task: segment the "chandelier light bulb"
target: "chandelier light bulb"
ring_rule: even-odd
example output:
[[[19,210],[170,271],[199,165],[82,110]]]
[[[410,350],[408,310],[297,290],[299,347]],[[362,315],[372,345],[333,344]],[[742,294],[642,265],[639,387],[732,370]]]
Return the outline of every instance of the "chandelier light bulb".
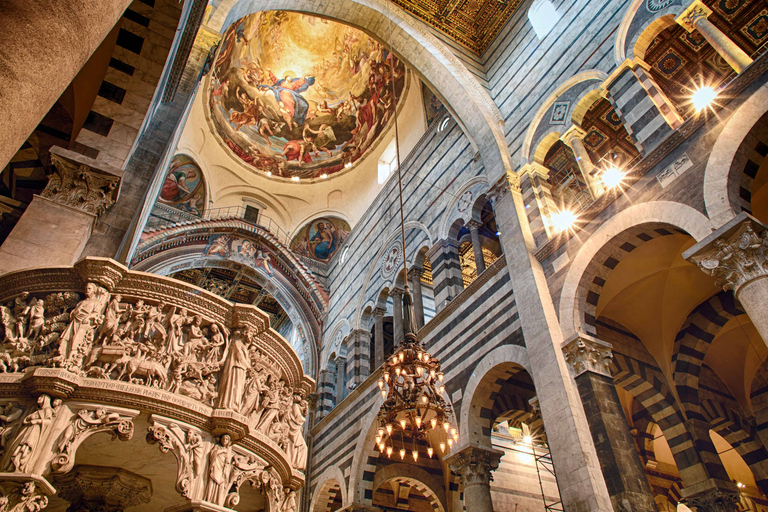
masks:
[[[450,449],[453,445],[453,441],[454,443],[453,439],[449,438],[448,441],[448,445]]]
[[[443,373],[439,373],[438,376],[439,381],[442,382],[443,382],[444,378],[444,374]]]
[[[433,380],[435,378],[436,374],[435,370],[430,370],[430,376]]]
[[[439,389],[439,391],[441,394],[445,392],[445,386],[441,385]]]
[[[384,379],[385,381],[389,381],[390,376],[388,375],[390,374],[386,373],[384,375]]]
[[[401,419],[400,422],[402,429],[405,430],[406,426],[406,421],[405,419]]]
[[[382,389],[381,392],[382,398],[386,398],[387,393],[386,391]]]
[[[400,375],[401,371],[401,370],[398,366],[395,370],[395,371],[398,377]]]
[[[431,426],[433,429],[436,428],[437,423],[437,419],[436,418],[432,418],[430,421]]]
[[[393,451],[393,448],[391,446],[387,446],[386,450],[388,458],[389,457],[390,457]]]
[[[399,454],[400,452],[401,460],[404,460],[406,452],[406,450],[404,449],[400,449]]]
[[[441,453],[445,452],[445,443],[441,442],[440,444],[439,442],[439,446]]]
[[[384,434],[384,429],[380,427],[377,432],[378,436],[378,437],[383,438]]]
[[[412,450],[412,454],[414,461],[417,461],[418,459],[418,451],[416,450]]]
[[[380,389],[383,389],[384,383],[385,382],[381,379],[378,380],[378,385]]]
[[[428,397],[425,395],[422,396],[422,401],[425,403],[429,402],[428,401]]]
[[[450,428],[450,423],[446,422],[444,422],[443,425],[443,427],[446,433],[448,433]]]
[[[387,434],[390,435],[392,434],[392,430],[393,428],[391,424],[387,424],[386,427]]]
[[[458,433],[454,433],[453,436],[454,441],[457,442],[458,442]]]
[[[432,458],[433,456],[434,451],[432,447],[428,447],[427,452],[429,457]]]
[[[421,427],[422,419],[420,417],[416,417],[415,421],[417,429]]]
[[[384,451],[385,447],[384,443],[380,443],[379,446],[379,451],[382,452]]]
[[[403,362],[404,360],[404,354],[402,351],[399,356],[400,362]]]
[[[377,435],[375,439],[377,445],[380,444],[381,444],[382,438],[382,437]]]
[[[417,366],[416,369],[417,374],[420,376],[423,374],[423,368],[421,366]]]

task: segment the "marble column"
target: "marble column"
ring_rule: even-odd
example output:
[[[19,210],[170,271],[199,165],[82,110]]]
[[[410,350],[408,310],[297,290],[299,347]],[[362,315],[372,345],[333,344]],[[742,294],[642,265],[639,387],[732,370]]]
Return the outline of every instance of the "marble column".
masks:
[[[463,282],[458,247],[458,241],[452,240],[440,240],[428,251],[427,256],[431,263],[433,280],[434,299],[436,312],[440,311],[454,298],[463,290]]]
[[[445,458],[451,470],[459,475],[463,490],[465,509],[474,512],[494,512],[491,496],[490,483],[493,479],[492,472],[498,468],[503,452],[498,450],[473,446],[468,446]]]
[[[425,322],[423,302],[421,278],[423,272],[423,268],[415,267],[411,267],[408,272],[408,276],[410,284],[410,289],[412,293],[416,327],[417,331],[423,327]]]
[[[336,387],[335,385],[336,396],[335,405],[339,405],[344,398],[346,394],[346,388],[345,384],[346,378],[346,358],[342,357],[337,357],[336,362]]]
[[[533,253],[536,247],[524,206],[519,177],[514,172],[508,172],[487,191],[493,205],[512,288],[515,292],[520,323],[530,363],[528,369],[536,386],[536,395],[539,400],[541,415],[556,471],[563,508],[569,512],[614,512],[602,473],[592,437],[575,381],[571,376],[562,349],[562,334],[543,268]]]
[[[394,288],[388,292],[393,301],[393,331],[394,345],[395,349],[400,346],[404,338],[403,323],[403,297],[405,290],[401,288]]]
[[[375,322],[374,339],[373,341],[374,345],[374,364],[375,368],[380,368],[384,362],[384,329],[383,331],[384,316],[386,312],[385,308],[378,307],[373,310],[373,313]]]
[[[683,253],[683,257],[700,268],[704,272],[717,278],[717,284],[727,291],[731,290],[746,312],[765,343],[768,344],[768,311],[764,308],[768,301],[768,263],[768,226],[743,211],[724,225]]]
[[[467,223],[467,226],[470,232],[470,236],[473,249],[476,266],[476,271],[478,277],[486,268],[484,260],[479,230],[482,225],[479,221],[472,220]]]
[[[584,131],[577,127],[573,126],[561,137],[561,140],[570,147],[574,154],[578,166],[585,182],[594,200],[604,192],[604,188],[600,180],[595,171],[595,167],[587,150],[583,142],[583,138],[585,135]]]
[[[122,172],[76,153],[55,147],[49,151],[54,170],[45,189],[34,198],[0,248],[0,274],[27,268],[72,265],[78,260],[92,232],[98,217],[114,204],[118,195]]]
[[[25,0],[8,0],[3,3],[3,29],[0,33],[0,45],[3,49],[3,79],[0,83],[0,118],[7,120],[0,129],[0,170],[4,167],[28,137],[120,19],[132,0],[52,0],[45,2],[32,2]]]
[[[320,371],[319,396],[319,416],[323,416],[332,410],[334,406],[335,388],[335,379],[332,370],[327,368]]]
[[[708,17],[713,11],[700,0],[696,0],[675,20],[689,32],[697,30],[736,72],[740,73],[750,65],[753,61],[741,48],[711,22]]]
[[[563,349],[566,361],[570,364],[579,392],[614,510],[643,511],[658,511],[645,471],[641,463],[612,378],[609,367],[612,356],[612,345],[582,333],[574,337],[566,343]]]
[[[351,331],[349,336],[347,345],[349,350],[352,352],[347,354],[347,365],[352,371],[349,383],[353,388],[362,383],[370,374],[370,351],[371,335],[370,331],[363,329],[356,329]]]

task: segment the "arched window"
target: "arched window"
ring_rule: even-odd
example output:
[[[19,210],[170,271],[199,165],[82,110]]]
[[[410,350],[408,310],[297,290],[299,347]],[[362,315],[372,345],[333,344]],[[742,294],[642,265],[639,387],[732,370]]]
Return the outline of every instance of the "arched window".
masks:
[[[528,17],[539,39],[543,39],[560,20],[560,16],[556,9],[550,0],[534,0],[528,12]]]

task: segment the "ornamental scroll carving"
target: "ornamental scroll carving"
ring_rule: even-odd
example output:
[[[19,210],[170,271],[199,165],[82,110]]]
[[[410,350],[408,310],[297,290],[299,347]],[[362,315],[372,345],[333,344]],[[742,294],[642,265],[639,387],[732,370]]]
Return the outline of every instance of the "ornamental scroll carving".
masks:
[[[120,177],[99,172],[86,165],[70,161],[51,152],[51,160],[53,164],[54,170],[45,189],[41,192],[41,196],[63,205],[75,208],[94,215],[100,215],[116,202]]]
[[[753,228],[751,220],[746,220],[731,232],[714,240],[710,246],[687,259],[693,263],[706,273],[716,278],[718,286],[722,286],[727,291],[732,289],[736,294],[742,286],[756,278],[766,275],[768,268],[768,231],[761,231],[759,236]]]
[[[49,501],[47,496],[42,491],[35,481],[19,482],[7,481],[0,484],[0,512],[38,512],[47,507]]]
[[[22,291],[8,296],[10,300],[0,307],[2,326],[0,349],[0,373],[23,373],[38,368],[60,368],[82,379],[121,382],[183,396],[214,409],[228,410],[239,416],[252,432],[259,432],[281,448],[294,469],[304,470],[308,451],[302,433],[308,410],[309,381],[301,375],[297,357],[294,364],[301,379],[298,383],[285,362],[278,361],[280,351],[293,354],[286,341],[284,349],[276,347],[277,335],[266,330],[257,331],[253,324],[238,324],[236,313],[223,319],[192,312],[184,293],[160,293],[151,281],[141,288],[131,280],[130,294],[110,293],[120,281],[119,268],[105,260],[85,260],[76,267],[85,285],[78,291],[48,291],[43,284],[35,283],[35,292]],[[78,412],[67,439],[62,438],[53,467],[54,471],[65,471],[73,465],[71,455],[83,436],[93,431],[109,431],[121,438],[131,433],[125,418],[105,410],[95,409]],[[10,403],[0,408],[0,447],[7,452],[14,429],[25,428],[18,405]],[[54,408],[48,399],[37,412],[42,429],[55,420]],[[163,280],[161,284],[173,291],[168,279],[148,275],[145,280]],[[200,312],[219,305],[203,303]],[[24,456],[19,456],[16,464],[24,466]],[[9,458],[6,466],[14,471]]]
[[[578,376],[586,372],[590,372],[609,377],[611,377],[610,365],[613,358],[611,345],[596,339],[583,335],[574,339],[563,348],[564,355],[566,360],[571,366],[573,370],[574,376]]]

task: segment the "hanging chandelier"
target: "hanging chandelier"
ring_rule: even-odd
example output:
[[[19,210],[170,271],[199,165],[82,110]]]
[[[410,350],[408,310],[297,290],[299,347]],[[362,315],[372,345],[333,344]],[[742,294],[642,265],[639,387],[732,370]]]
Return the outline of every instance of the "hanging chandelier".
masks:
[[[445,391],[443,383],[444,378],[439,361],[427,352],[426,348],[418,341],[415,331],[412,301],[406,278],[405,291],[403,295],[403,324],[404,338],[391,357],[384,363],[378,385],[384,401],[377,416],[379,426],[375,440],[378,450],[391,458],[397,443],[400,459],[405,460],[408,446],[414,462],[419,460],[419,442],[426,442],[428,456],[433,458],[434,450],[431,443],[436,441],[443,456],[459,439],[451,406],[442,396]],[[403,276],[408,275],[406,254],[401,166],[399,148],[399,135],[397,121],[397,110],[394,106],[395,143],[398,178],[403,264]],[[388,4],[389,32],[389,51],[392,52],[392,35]],[[391,77],[394,77],[393,59],[389,59]],[[394,82],[392,78],[392,95],[396,98]]]

